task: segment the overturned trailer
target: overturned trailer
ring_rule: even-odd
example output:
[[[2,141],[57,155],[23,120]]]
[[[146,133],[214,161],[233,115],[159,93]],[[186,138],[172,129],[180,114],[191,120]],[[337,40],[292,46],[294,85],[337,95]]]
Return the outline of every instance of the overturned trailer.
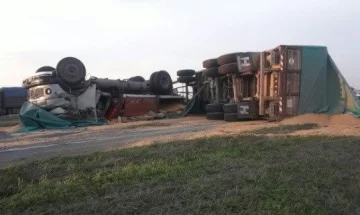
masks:
[[[208,88],[213,91],[212,98],[206,108],[208,119],[223,119],[227,121],[237,121],[243,119],[252,119],[263,118],[271,120],[275,120],[306,113],[317,113],[338,114],[348,112],[360,116],[360,106],[359,101],[353,94],[349,86],[329,54],[326,47],[316,46],[297,46],[281,45],[273,49],[261,52],[242,52],[223,55],[216,59],[205,60],[203,64],[206,69],[202,73],[210,79],[214,86],[210,84]]]
[[[34,76],[28,78],[23,81],[23,87],[29,90],[29,102],[38,106],[51,113],[64,118],[68,117],[73,118],[88,119],[105,117],[110,120],[119,116],[137,116],[147,114],[150,110],[156,111],[161,102],[176,101],[181,101],[184,97],[174,95],[172,81],[170,75],[165,71],[160,71],[152,73],[150,79],[146,80],[139,76],[130,78],[129,80],[116,80],[92,77],[86,80],[86,70],[84,64],[78,59],[72,57],[68,57],[61,60],[57,65],[56,69],[50,66],[46,66],[39,68]]]

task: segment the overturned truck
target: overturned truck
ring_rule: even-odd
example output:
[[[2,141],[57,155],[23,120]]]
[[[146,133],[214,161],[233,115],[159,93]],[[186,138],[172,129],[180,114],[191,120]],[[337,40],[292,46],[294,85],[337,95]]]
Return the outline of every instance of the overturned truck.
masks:
[[[360,104],[358,99],[353,95],[352,91],[325,47],[319,46],[280,45],[272,49],[260,52],[242,52],[227,54],[214,59],[210,59],[203,62],[205,70],[199,71],[199,75],[204,76],[207,84],[206,88],[211,92],[211,96],[206,98],[200,95],[198,99],[207,100],[206,115],[208,119],[217,120],[233,121],[255,119],[281,120],[285,117],[289,117],[307,113],[319,113],[332,114],[351,113],[360,117]],[[206,82],[197,82],[197,89]]]
[[[93,77],[86,79],[86,69],[83,63],[77,59],[72,57],[68,57],[61,60],[56,67],[46,66],[40,68],[36,71],[35,75],[28,78],[23,81],[23,87],[29,90],[28,102],[34,104],[55,115],[64,118],[94,119],[103,118],[112,119],[121,116],[136,116],[143,115],[150,111],[157,111],[160,103],[181,100],[184,98],[173,93],[173,84],[170,75],[165,71],[159,71],[152,73],[150,79],[146,80],[139,76],[133,77],[127,80],[101,78]]]

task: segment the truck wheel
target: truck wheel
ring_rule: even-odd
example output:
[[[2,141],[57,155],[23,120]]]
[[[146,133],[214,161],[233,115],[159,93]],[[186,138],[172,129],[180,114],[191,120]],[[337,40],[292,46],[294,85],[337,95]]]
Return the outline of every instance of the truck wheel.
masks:
[[[154,93],[165,95],[168,95],[172,93],[173,86],[172,85],[172,80],[168,72],[164,71],[158,71],[155,75],[154,72],[151,78],[153,79],[151,81],[150,79],[151,89],[152,89]]]
[[[233,122],[238,121],[237,114],[238,113],[225,113],[224,116],[224,120],[228,122]]]
[[[206,107],[206,111],[207,113],[218,112],[223,112],[223,109],[224,103],[217,103],[215,104],[207,104]]]
[[[196,80],[196,78],[191,76],[182,76],[177,78],[177,82],[182,83],[186,83],[195,82]]]
[[[213,67],[215,68],[209,68],[205,70],[203,74],[205,75],[203,76],[210,77],[217,77],[221,76],[219,72],[217,67]]]
[[[56,71],[57,76],[62,80],[62,81],[71,86],[75,86],[79,84],[85,80],[86,73],[86,69],[83,63],[79,60],[73,57],[67,57],[63,59],[57,64]]]
[[[55,68],[50,66],[42,66],[44,67],[40,67],[37,71],[36,69],[36,73],[43,72],[50,72],[55,71]]]
[[[151,89],[152,89],[152,86],[154,86],[154,82],[153,84],[155,78],[154,77],[157,73],[158,72],[153,72],[150,77],[149,81]]]
[[[217,59],[209,59],[204,61],[203,62],[203,67],[206,68],[211,68],[220,66],[218,64]]]
[[[224,113],[237,113],[237,104],[233,103],[227,103],[229,104],[224,104],[223,109]]]
[[[190,76],[194,76],[196,72],[194,71],[196,70],[185,69],[187,70],[181,70],[177,71],[177,76],[183,77]]]
[[[233,63],[237,62],[237,60],[236,56],[240,54],[243,54],[243,52],[239,52],[237,53],[232,53],[223,55],[217,58],[217,61],[219,65],[230,64],[228,63]]]
[[[211,112],[213,113],[208,113],[206,114],[206,118],[209,120],[224,120],[224,113],[222,112]]]
[[[219,69],[218,68],[220,74],[224,75],[226,74],[237,73],[239,72],[238,68],[237,63],[228,63],[230,64],[225,64],[220,66]]]
[[[134,76],[136,77],[132,77],[128,80],[130,81],[139,82],[145,82],[145,79],[141,76]]]

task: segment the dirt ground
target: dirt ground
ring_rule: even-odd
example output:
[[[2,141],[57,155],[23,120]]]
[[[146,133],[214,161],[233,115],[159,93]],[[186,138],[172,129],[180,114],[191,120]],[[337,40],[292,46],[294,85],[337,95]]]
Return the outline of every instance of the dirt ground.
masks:
[[[214,120],[208,120],[203,116],[189,116],[184,118],[147,121],[142,121],[123,123],[115,123],[101,126],[82,128],[75,128],[69,129],[40,131],[28,133],[14,133],[21,127],[19,126],[0,128],[0,168],[5,165],[19,161],[34,160],[54,156],[67,156],[83,154],[101,151],[106,151],[131,147],[148,145],[158,142],[165,142],[175,140],[189,140],[204,137],[234,135],[248,135],[250,131],[259,129],[284,125],[297,125],[301,124],[314,123],[320,125],[315,128],[308,130],[298,130],[292,133],[265,134],[269,136],[286,135],[310,135],[345,136],[360,136],[360,130],[359,119],[347,114],[332,116],[324,115],[309,114],[286,119],[280,122],[255,121],[229,122]]]
[[[142,121],[123,123],[116,123],[100,126],[96,126],[84,128],[76,128],[57,130],[45,130],[27,133],[17,133],[15,132],[21,128],[20,126],[4,127],[0,127],[0,149],[37,144],[54,143],[59,143],[59,144],[67,142],[75,141],[104,136],[104,137],[119,136],[128,133],[132,133],[136,132],[140,134],[143,132],[150,131],[155,132],[159,130],[180,129],[185,128],[190,125],[194,127],[206,124],[213,124],[213,121],[204,120],[204,117],[192,116],[178,119],[171,119],[148,121]],[[155,139],[163,139],[163,135],[161,138],[157,137]]]
[[[133,131],[142,132],[150,130],[154,131],[178,128],[180,129],[185,127],[192,126],[211,124],[211,128],[191,133],[180,133],[177,135],[172,134],[159,137],[147,138],[144,140],[138,141],[137,145],[148,144],[154,141],[164,141],[176,139],[192,139],[200,137],[205,137],[217,135],[227,135],[240,134],[257,129],[281,125],[292,125],[310,123],[320,124],[319,128],[294,132],[290,135],[351,135],[360,136],[360,119],[348,114],[336,115],[332,116],[315,114],[307,114],[286,119],[280,122],[253,121],[239,122],[234,122],[230,123],[222,121],[212,121],[206,120],[204,116],[189,116],[184,118],[149,121],[143,121],[124,123],[116,123],[107,125],[84,128],[79,128],[51,131],[43,131],[28,133],[11,133],[19,129],[19,126],[0,128],[0,148],[29,145],[33,144],[54,142],[64,142],[72,140],[80,140],[92,136],[105,136],[121,134],[125,132]]]
[[[360,136],[360,119],[356,117],[349,114],[335,115],[332,116],[324,114],[304,114],[306,115],[295,116],[297,117],[288,118],[280,122],[275,123],[273,122],[258,121],[242,122],[228,123],[220,127],[217,127],[208,132],[207,131],[207,135],[213,135],[214,132],[216,135],[233,134],[237,134],[242,133],[253,130],[266,127],[270,127],[282,125],[294,125],[311,123],[318,124],[319,128],[308,130],[296,131],[290,135],[310,135],[351,136]]]
[[[341,136],[360,136],[360,119],[349,114],[335,115],[331,116],[324,114],[306,114],[304,115],[298,116],[286,119],[280,122],[255,121],[235,122],[230,123],[226,122],[220,123],[212,128],[208,130],[195,133],[191,135],[184,134],[179,138],[189,139],[193,139],[203,137],[208,137],[218,135],[228,135],[245,134],[250,131],[263,128],[269,127],[273,127],[281,125],[294,125],[312,123],[320,125],[318,128],[309,130],[303,130],[297,131],[289,135],[318,135]],[[171,139],[171,137],[163,137],[167,138]]]

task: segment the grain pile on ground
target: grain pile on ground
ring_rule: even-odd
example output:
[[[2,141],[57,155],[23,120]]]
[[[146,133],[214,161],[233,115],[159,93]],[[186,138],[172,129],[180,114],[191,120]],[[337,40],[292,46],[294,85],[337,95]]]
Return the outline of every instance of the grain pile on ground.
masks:
[[[354,126],[359,125],[360,121],[360,119],[350,114],[333,115],[321,114],[305,114],[303,115],[297,116],[289,118],[286,119],[281,122],[281,124],[286,125],[302,124],[309,123],[315,123],[321,125],[345,125]]]
[[[360,136],[360,119],[350,114],[331,115],[321,114],[306,114],[286,119],[280,123],[283,125],[292,125],[310,123],[315,123],[321,126],[320,128],[304,131],[298,131],[293,133],[292,135],[332,135],[343,136],[341,135],[350,136]]]
[[[60,144],[79,140],[83,141],[93,137],[115,137],[120,135],[124,135],[129,132],[137,132],[140,133],[152,130],[153,132],[179,129],[179,131],[185,128],[197,126],[208,125],[207,128],[196,129],[191,132],[174,134],[174,133],[165,134],[166,132],[160,136],[149,137],[140,141],[137,145],[148,144],[155,141],[184,140],[188,140],[203,137],[219,136],[238,135],[247,135],[252,131],[265,128],[290,125],[299,125],[311,123],[318,124],[319,127],[308,130],[301,130],[290,133],[275,135],[331,135],[360,136],[360,119],[348,114],[330,116],[323,114],[307,114],[286,119],[280,122],[270,122],[258,120],[256,121],[242,121],[229,123],[222,121],[209,121],[203,116],[190,116],[183,118],[154,121],[142,121],[127,123],[117,123],[109,125],[97,126],[85,128],[77,128],[61,130],[52,130],[29,133],[17,134],[13,134],[0,137],[0,147],[4,148],[42,143],[51,143],[55,142]],[[15,126],[0,130],[4,132],[14,132],[21,127]]]
[[[77,128],[54,130],[44,130],[27,133],[10,133],[15,132],[21,127],[9,127],[4,133],[9,132],[5,140],[5,136],[0,136],[0,150],[12,147],[44,143],[53,143],[60,144],[64,143],[82,141],[93,138],[110,137],[125,135],[130,132],[134,132],[141,134],[147,131],[151,131],[155,132],[163,130],[164,131],[171,129],[180,129],[186,128],[190,125],[194,126],[214,123],[208,121],[203,117],[191,117],[193,116],[184,118],[149,121],[137,121],[129,123],[119,123],[100,126],[95,126],[84,128]],[[180,135],[181,134],[164,135],[159,138],[158,136],[146,139],[146,141],[153,140],[155,141],[159,139],[166,139],[170,140]],[[225,122],[216,122],[220,124]]]
[[[160,127],[171,126],[171,124],[169,123],[159,121],[156,121],[152,122],[144,124],[138,124],[130,125],[126,128],[128,129],[143,128],[149,127],[153,128],[156,127]]]
[[[278,124],[274,123],[269,123],[265,121],[249,121],[243,122],[245,121],[241,122],[224,123],[220,125],[216,126],[212,129],[208,131],[200,132],[193,135],[193,138],[206,137],[208,137],[220,135],[229,135],[240,134],[249,131],[265,127],[275,126]]]
[[[210,129],[187,134],[171,135],[162,136],[161,139],[155,138],[148,139],[144,145],[148,145],[149,140],[160,142],[165,142],[171,140],[190,140],[203,137],[223,136],[240,135],[249,135],[251,131],[279,126],[313,124],[318,125],[311,129],[301,130],[301,129],[288,133],[267,134],[267,136],[273,136],[290,135],[294,136],[299,135],[301,136],[316,135],[345,136],[360,136],[360,119],[357,118],[349,114],[334,115],[332,116],[324,114],[306,114],[286,119],[278,123],[258,120],[256,121],[242,121],[229,123],[220,121],[215,121],[217,124]],[[196,120],[190,117],[189,120],[184,119],[179,125],[185,125],[185,121],[190,124],[196,122]],[[205,121],[199,117],[197,123],[201,124],[201,120]],[[142,145],[142,142],[136,145]]]
[[[345,125],[354,126],[358,126],[360,122],[360,119],[352,115],[348,114],[344,114],[340,115],[335,115],[331,117],[330,118],[330,123],[328,124],[335,125]]]
[[[326,114],[305,114],[303,115],[297,116],[289,118],[283,120],[280,124],[285,125],[305,124],[308,123],[315,123],[321,125],[328,125],[330,121],[331,116],[330,116]]]
[[[219,135],[247,134],[250,131],[277,126],[295,125],[312,124],[316,124],[320,126],[314,129],[295,131],[290,135],[331,135],[360,136],[360,119],[350,114],[333,115],[321,114],[305,114],[303,115],[297,116],[285,119],[280,122],[254,121],[244,121],[229,123],[225,123],[215,127],[209,131],[201,132],[194,134],[191,138],[196,138],[205,136],[208,137]]]

